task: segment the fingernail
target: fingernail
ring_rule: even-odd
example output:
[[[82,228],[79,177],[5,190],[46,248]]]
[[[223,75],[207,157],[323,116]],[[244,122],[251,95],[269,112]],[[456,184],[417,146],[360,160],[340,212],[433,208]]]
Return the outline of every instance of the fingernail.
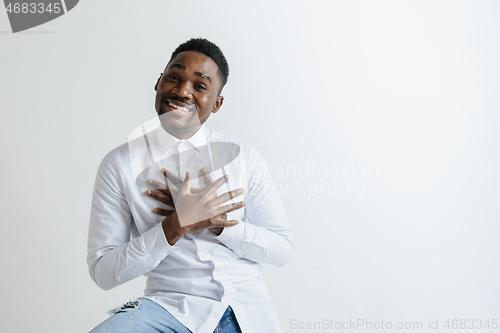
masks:
[[[147,190],[146,193],[147,195],[151,195],[151,191],[149,190]]]
[[[206,167],[203,167],[203,170],[207,172],[208,172],[208,167],[204,166]]]
[[[165,169],[161,169],[162,174],[163,173],[166,173],[166,170]]]
[[[158,213],[158,209],[155,208],[153,211],[156,213]]]
[[[153,181],[150,179],[147,180],[148,184],[153,184]]]
[[[229,178],[229,175],[226,175],[225,178],[227,180],[229,180],[230,176]]]

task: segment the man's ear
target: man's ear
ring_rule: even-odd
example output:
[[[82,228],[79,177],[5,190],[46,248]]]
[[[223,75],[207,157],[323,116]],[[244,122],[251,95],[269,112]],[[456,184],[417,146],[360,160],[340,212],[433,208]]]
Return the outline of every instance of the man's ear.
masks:
[[[157,88],[163,73],[160,73],[160,75],[154,87],[154,90],[157,91]]]
[[[213,108],[212,113],[214,113],[218,112],[218,111],[222,105],[223,103],[224,97],[222,96],[218,96]]]

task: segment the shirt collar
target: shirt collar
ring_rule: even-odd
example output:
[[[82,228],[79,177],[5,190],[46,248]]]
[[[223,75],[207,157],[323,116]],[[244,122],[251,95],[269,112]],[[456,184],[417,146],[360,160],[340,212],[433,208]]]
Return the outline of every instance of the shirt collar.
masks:
[[[165,153],[171,148],[178,143],[186,142],[190,143],[193,147],[197,148],[201,146],[206,145],[205,125],[202,125],[198,131],[194,135],[187,139],[181,140],[172,135],[166,131],[160,123],[157,136],[158,142],[158,146],[161,152]]]

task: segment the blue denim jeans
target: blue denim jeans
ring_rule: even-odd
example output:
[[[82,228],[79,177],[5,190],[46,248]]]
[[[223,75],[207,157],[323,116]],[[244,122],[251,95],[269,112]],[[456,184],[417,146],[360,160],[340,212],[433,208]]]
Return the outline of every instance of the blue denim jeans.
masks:
[[[156,333],[160,332],[169,333],[193,333],[181,323],[160,305],[146,298],[142,298],[135,301],[126,303],[109,318],[93,329],[90,333],[124,333],[135,332],[147,333],[152,332]],[[241,333],[240,329],[232,309],[228,306],[217,327],[215,328],[214,333]]]

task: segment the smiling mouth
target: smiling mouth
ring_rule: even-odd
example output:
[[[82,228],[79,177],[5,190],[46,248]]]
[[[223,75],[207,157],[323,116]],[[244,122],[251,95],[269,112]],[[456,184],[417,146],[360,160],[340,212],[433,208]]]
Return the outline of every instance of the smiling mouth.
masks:
[[[180,112],[184,114],[188,114],[193,112],[193,107],[189,107],[181,106],[169,101],[165,100],[165,101],[169,108],[169,111],[174,111]]]

